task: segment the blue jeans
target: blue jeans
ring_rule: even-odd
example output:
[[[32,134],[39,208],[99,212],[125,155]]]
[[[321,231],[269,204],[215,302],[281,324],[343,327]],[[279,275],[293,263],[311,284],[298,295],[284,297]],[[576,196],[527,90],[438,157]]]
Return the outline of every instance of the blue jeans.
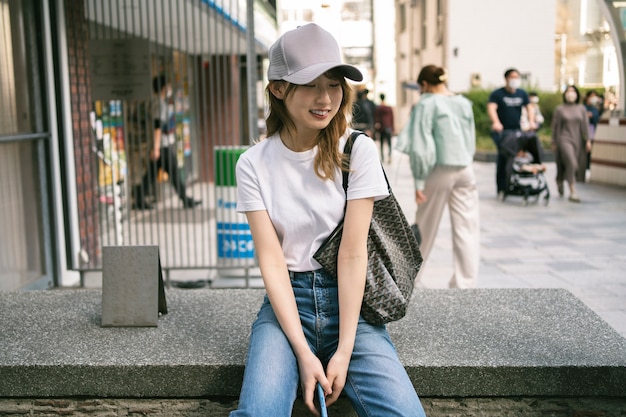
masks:
[[[425,416],[421,403],[388,335],[385,326],[374,326],[360,318],[353,352],[343,393],[348,397],[359,416]],[[288,340],[282,331],[266,295],[263,304],[253,325],[238,411],[231,412],[230,417],[252,416],[257,417],[290,417],[299,386],[298,364]],[[290,272],[291,280],[304,332],[310,347],[325,366],[337,349],[339,326],[337,281],[322,270],[298,273]]]

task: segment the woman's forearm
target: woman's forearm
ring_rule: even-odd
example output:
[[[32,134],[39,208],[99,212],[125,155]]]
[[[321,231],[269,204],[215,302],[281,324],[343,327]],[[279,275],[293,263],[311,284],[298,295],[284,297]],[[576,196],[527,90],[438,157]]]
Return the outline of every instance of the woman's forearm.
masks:
[[[310,352],[310,349],[304,335],[295,300],[295,298],[286,267],[265,268],[261,267],[261,271],[264,278],[264,282],[267,294],[274,312],[281,327],[288,339],[298,359],[303,355]]]
[[[338,351],[351,355],[354,343],[363,298],[367,268],[367,238],[373,210],[374,198],[350,200],[347,205],[342,239],[338,255],[338,285],[339,307],[339,340]]]
[[[286,263],[278,237],[266,211],[247,212],[248,222],[250,226],[262,276],[267,294],[274,312],[281,327],[297,356],[304,354],[309,350],[302,327]]]
[[[365,281],[367,266],[367,250],[365,247],[361,256],[347,258],[341,257],[338,261],[338,273],[339,277],[338,282],[339,310],[339,337],[338,350],[350,356],[353,350],[358,322],[364,293]]]

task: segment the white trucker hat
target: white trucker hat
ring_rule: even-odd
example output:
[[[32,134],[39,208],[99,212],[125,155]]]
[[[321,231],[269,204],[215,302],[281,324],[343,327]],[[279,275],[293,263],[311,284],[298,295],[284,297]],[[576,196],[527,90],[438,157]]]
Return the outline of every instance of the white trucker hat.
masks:
[[[284,80],[294,84],[302,85],[310,82],[327,71],[334,68],[340,69],[343,76],[357,82],[363,80],[363,75],[356,67],[342,63],[339,45],[331,34],[314,23],[310,23],[284,33],[269,49],[269,57],[268,80]]]

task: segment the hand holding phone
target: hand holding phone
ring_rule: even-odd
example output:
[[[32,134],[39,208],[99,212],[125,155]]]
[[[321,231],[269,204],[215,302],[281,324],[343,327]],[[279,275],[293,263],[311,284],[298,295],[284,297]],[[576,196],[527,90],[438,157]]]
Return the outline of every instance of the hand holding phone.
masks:
[[[317,394],[320,407],[320,416],[323,417],[328,417],[328,414],[326,406],[325,397],[324,391],[320,383],[318,382],[316,386],[317,390]]]

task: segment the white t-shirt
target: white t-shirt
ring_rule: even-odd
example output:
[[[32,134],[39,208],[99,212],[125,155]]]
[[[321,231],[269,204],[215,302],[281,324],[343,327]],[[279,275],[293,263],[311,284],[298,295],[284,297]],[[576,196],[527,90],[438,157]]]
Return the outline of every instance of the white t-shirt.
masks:
[[[173,116],[174,111],[174,107],[172,104],[168,104],[166,100],[160,97],[153,100],[153,114],[158,115],[158,118],[161,131],[161,138],[160,147],[162,148],[167,147],[175,143],[175,134],[173,130],[169,132],[170,126],[170,120]]]
[[[297,272],[315,270],[321,267],[312,257],[321,244],[343,218],[346,195],[343,190],[341,170],[337,169],[334,181],[320,179],[314,171],[314,160],[318,150],[317,147],[303,152],[293,152],[284,145],[278,135],[274,135],[251,147],[242,154],[237,163],[236,171],[237,183],[237,211],[242,212],[267,210],[282,246],[288,269]],[[374,140],[361,135],[355,142],[351,154],[351,171],[349,175],[347,199],[356,199],[373,197],[377,200],[386,197],[389,193]],[[343,150],[350,131],[339,140],[339,149]]]

